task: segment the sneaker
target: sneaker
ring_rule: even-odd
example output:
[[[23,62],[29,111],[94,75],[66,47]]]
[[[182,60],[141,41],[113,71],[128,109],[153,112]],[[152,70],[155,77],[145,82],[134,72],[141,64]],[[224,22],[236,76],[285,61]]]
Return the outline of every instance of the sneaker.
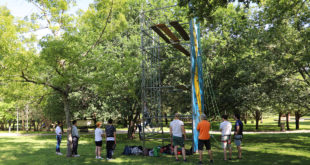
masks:
[[[187,162],[187,159],[182,160],[185,162]]]
[[[177,163],[179,160],[180,159],[176,159]]]
[[[227,159],[230,160],[232,160],[232,158]]]
[[[99,156],[97,159],[103,160],[105,158],[103,158]]]
[[[107,158],[107,160],[113,160],[113,158]]]
[[[64,155],[60,152],[58,152],[58,155]]]
[[[73,157],[80,157],[80,155],[73,155]]]
[[[210,160],[210,163],[213,163],[213,160]]]
[[[199,161],[199,164],[202,165],[203,164],[202,161]]]

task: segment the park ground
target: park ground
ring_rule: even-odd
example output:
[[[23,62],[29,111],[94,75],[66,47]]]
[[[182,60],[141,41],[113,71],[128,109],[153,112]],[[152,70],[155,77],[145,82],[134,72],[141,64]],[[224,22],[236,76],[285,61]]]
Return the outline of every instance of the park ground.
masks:
[[[66,137],[64,137],[61,146],[63,156],[59,156],[55,154],[55,146],[56,144],[55,135],[45,134],[41,131],[40,134],[20,134],[20,136],[0,136],[0,165],[18,165],[22,164],[41,165],[68,164],[72,165],[87,164],[145,164],[198,164],[198,154],[188,156],[188,162],[175,162],[174,156],[168,155],[162,155],[158,157],[130,156],[121,155],[125,145],[135,146],[143,145],[137,138],[133,140],[128,140],[126,134],[122,134],[122,129],[119,129],[118,141],[114,160],[96,160],[94,151],[95,149],[94,138],[92,134],[83,134],[81,137],[78,150],[81,157],[75,158],[69,158],[65,157],[66,145]],[[220,147],[220,137],[218,132],[214,132],[214,138],[212,138],[212,148],[215,164],[241,164],[248,165],[252,164],[261,165],[307,164],[310,164],[310,135],[309,130],[310,121],[306,120],[300,123],[301,131],[307,133],[292,133],[294,130],[294,122],[291,123],[292,132],[279,133],[279,127],[276,126],[276,122],[271,118],[264,121],[261,125],[260,132],[249,132],[253,130],[253,125],[250,121],[245,127],[248,132],[245,134],[243,142],[243,160],[236,159],[237,151],[233,143],[233,160],[226,162],[223,159],[222,150]],[[149,148],[162,145],[162,141],[148,141],[145,145]],[[204,163],[209,164],[208,154],[204,152]],[[214,123],[213,129],[216,130],[218,123]],[[106,151],[103,146],[103,154],[105,158]],[[190,149],[190,142],[188,142],[186,148]],[[164,142],[165,146],[169,142]]]
[[[126,156],[121,154],[123,151],[125,145],[142,145],[141,141],[137,140],[127,140],[124,135],[118,135],[118,141],[115,153],[115,159],[110,161],[104,160],[96,160],[94,152],[95,148],[93,137],[92,135],[82,135],[80,141],[78,151],[81,157],[75,158],[68,158],[64,156],[59,156],[55,154],[55,145],[56,141],[53,135],[46,136],[28,136],[0,137],[0,165],[19,165],[23,164],[40,165],[55,165],[53,164],[70,165],[89,164],[93,165],[98,164],[158,164],[198,164],[198,153],[188,157],[188,162],[185,163],[175,162],[174,157],[170,155],[161,155],[160,157]],[[242,164],[246,165],[251,164],[263,165],[306,164],[310,164],[310,135],[307,133],[300,133],[298,134],[249,134],[244,137],[243,144],[243,159],[241,160],[236,159],[236,149],[233,147],[233,160],[228,162],[223,161],[222,150],[217,142],[212,138],[212,147],[215,164]],[[153,141],[146,144],[149,147],[161,145],[161,141]],[[66,142],[64,140],[61,145],[62,153],[65,153]],[[204,162],[209,164],[208,161],[208,155],[204,154]],[[219,139],[219,135],[214,135],[214,139]],[[104,158],[107,150],[103,149]],[[189,143],[186,148],[190,147]]]

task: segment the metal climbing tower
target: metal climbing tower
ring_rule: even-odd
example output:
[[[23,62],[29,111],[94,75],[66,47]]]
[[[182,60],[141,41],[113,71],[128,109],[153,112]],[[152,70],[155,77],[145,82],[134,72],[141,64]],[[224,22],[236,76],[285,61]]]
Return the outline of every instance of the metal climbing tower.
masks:
[[[163,118],[165,117],[162,112],[162,94],[167,91],[179,88],[191,91],[191,96],[190,96],[192,104],[192,114],[186,118],[191,118],[192,134],[192,139],[194,151],[198,151],[198,138],[197,125],[200,120],[200,116],[204,111],[204,90],[203,86],[202,61],[200,43],[200,28],[196,17],[188,22],[187,17],[183,15],[179,15],[175,9],[176,5],[141,12],[140,16],[141,30],[142,67],[142,82],[141,86],[142,90],[142,109],[144,126],[143,127],[143,146],[148,139],[162,139],[162,143],[165,138],[163,126]],[[172,85],[166,85],[161,78],[162,72],[161,64],[165,59],[165,54],[170,50],[176,52],[188,61],[189,65],[191,64],[190,71],[191,78],[188,78],[188,85],[183,85],[176,84]],[[150,125],[151,130],[146,130],[146,125]],[[170,16],[166,15],[168,13],[173,13]],[[183,13],[187,13],[184,10]]]
[[[162,75],[163,74],[162,63],[168,60],[173,60],[177,62],[178,60],[182,59],[186,61],[190,64],[190,51],[189,53],[190,45],[190,38],[185,29],[188,29],[189,25],[187,20],[183,23],[184,18],[178,18],[175,9],[178,5],[166,6],[168,7],[159,8],[141,12],[140,19],[142,62],[142,72],[141,76],[142,82],[141,87],[142,109],[143,125],[142,129],[143,141],[143,146],[149,140],[157,139],[163,141],[169,139],[164,134],[165,131],[169,131],[169,129],[164,130],[163,123],[169,116],[168,114],[164,114],[163,111],[162,95],[171,92],[186,90],[190,91],[190,78],[188,80],[188,84],[184,85],[163,82]],[[174,56],[172,57],[168,57],[168,52]],[[187,96],[190,100],[190,93],[189,91]],[[173,15],[167,16],[170,12]],[[186,116],[186,118],[191,118],[191,116]]]

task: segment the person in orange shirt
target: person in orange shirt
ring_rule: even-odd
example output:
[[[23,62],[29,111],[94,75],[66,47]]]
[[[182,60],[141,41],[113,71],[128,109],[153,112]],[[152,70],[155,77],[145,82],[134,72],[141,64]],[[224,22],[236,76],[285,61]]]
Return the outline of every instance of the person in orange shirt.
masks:
[[[210,157],[210,163],[213,163],[212,151],[211,151],[210,134],[209,135],[210,128],[210,122],[208,122],[205,114],[202,114],[201,117],[201,121],[198,123],[197,128],[197,129],[199,132],[198,142],[199,158],[200,159],[199,164],[202,164],[202,161],[203,147],[206,146],[206,150],[208,150],[208,153]]]

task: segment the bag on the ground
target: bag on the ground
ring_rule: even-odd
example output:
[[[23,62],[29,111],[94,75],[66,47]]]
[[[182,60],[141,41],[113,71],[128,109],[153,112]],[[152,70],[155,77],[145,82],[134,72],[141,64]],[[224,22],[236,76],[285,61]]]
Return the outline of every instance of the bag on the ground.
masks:
[[[171,149],[171,144],[167,144],[169,145],[164,146],[160,149],[160,153],[171,154],[171,151],[174,151],[172,150]]]
[[[146,148],[144,148],[143,151],[143,156],[149,156],[149,153],[150,149]]]
[[[154,152],[151,148],[151,150],[149,150],[149,156],[154,156]]]
[[[123,155],[130,155],[131,154],[131,150],[129,146],[126,145],[123,152]]]
[[[139,155],[144,153],[143,152],[140,148],[139,150],[139,147],[133,147],[131,150],[131,154],[135,155]]]
[[[143,155],[145,156],[149,156],[149,149],[145,148],[143,150]]]
[[[154,147],[153,150],[153,156],[158,157],[160,153],[160,147]]]
[[[186,155],[192,155],[193,153],[193,148],[192,147],[189,149],[184,150],[186,151]]]

